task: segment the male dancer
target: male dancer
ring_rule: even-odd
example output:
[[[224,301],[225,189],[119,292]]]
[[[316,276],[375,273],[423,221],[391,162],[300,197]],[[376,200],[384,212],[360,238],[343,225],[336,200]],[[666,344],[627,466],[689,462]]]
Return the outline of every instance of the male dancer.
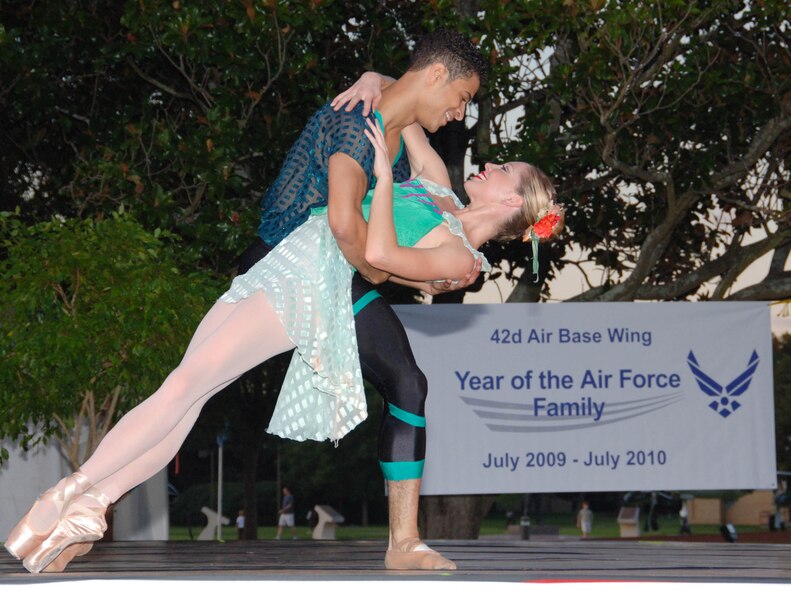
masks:
[[[344,256],[357,270],[352,283],[356,330],[362,373],[388,402],[380,434],[379,458],[388,486],[390,537],[384,565],[392,569],[455,569],[455,564],[421,543],[417,526],[419,491],[425,453],[425,419],[426,377],[418,368],[404,330],[392,309],[376,292],[374,285],[389,279],[431,292],[431,287],[391,277],[366,263],[364,254],[367,226],[361,212],[361,200],[375,181],[373,173],[374,149],[363,133],[366,125],[362,104],[349,111],[334,111],[328,103],[314,115],[288,154],[280,174],[262,198],[260,239],[243,254],[239,272],[245,272],[308,217],[310,208],[327,205],[329,225]],[[393,166],[395,182],[408,179],[411,171],[400,137],[402,129],[416,122],[432,133],[452,120],[462,120],[467,106],[486,75],[485,62],[475,46],[455,31],[438,31],[419,40],[406,73],[383,90],[377,113],[390,154],[396,154]],[[477,278],[477,267],[464,284],[455,287],[464,287]]]

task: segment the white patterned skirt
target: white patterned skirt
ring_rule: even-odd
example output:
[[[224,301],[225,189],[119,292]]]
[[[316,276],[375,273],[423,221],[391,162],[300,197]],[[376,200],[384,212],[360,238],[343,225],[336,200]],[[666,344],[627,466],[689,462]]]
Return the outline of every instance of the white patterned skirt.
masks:
[[[261,290],[276,311],[289,337],[296,347],[268,429],[269,433],[296,440],[339,440],[367,417],[367,412],[351,300],[351,282],[353,269],[341,252],[329,228],[326,215],[314,215],[281,242],[246,273],[235,278],[230,288],[218,299],[227,303],[235,303]]]

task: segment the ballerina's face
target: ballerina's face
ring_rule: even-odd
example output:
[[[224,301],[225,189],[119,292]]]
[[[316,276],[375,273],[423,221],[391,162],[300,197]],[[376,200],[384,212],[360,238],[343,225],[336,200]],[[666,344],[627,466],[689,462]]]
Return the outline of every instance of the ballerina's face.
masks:
[[[528,165],[522,162],[510,162],[502,164],[485,163],[484,170],[468,179],[463,186],[471,202],[478,201],[487,201],[497,203],[508,197],[518,194],[517,191],[524,174],[528,172]]]

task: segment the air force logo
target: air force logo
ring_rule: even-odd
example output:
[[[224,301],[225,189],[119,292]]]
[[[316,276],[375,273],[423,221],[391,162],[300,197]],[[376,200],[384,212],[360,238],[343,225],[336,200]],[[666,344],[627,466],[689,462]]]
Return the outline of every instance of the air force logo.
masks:
[[[748,390],[759,361],[759,357],[754,349],[745,370],[728,384],[723,386],[702,370],[691,350],[687,358],[688,364],[701,390],[705,394],[713,399],[708,406],[725,418],[742,406],[738,398]]]

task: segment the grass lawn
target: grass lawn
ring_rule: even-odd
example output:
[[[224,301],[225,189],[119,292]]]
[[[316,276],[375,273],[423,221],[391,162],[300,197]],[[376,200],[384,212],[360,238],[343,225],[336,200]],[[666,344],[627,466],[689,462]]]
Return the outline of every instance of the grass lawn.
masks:
[[[386,540],[388,535],[387,525],[362,527],[358,526],[341,526],[336,529],[336,538],[340,540],[381,539]],[[188,528],[183,526],[171,526],[169,540],[174,541],[190,540]],[[258,528],[258,540],[275,539],[277,526],[263,526]],[[236,527],[223,527],[223,541],[229,541],[238,540]],[[296,530],[300,539],[311,539],[311,529],[301,524]],[[290,528],[284,528],[283,539],[291,539],[291,532]],[[202,528],[193,528],[192,533],[196,540]]]
[[[544,514],[539,521],[532,519],[532,523],[538,525],[553,525],[559,527],[559,535],[566,536],[580,536],[581,532],[576,526],[576,516],[568,513],[558,513],[556,514]],[[614,538],[621,537],[616,514],[599,514],[595,513],[591,538]],[[674,516],[659,516],[658,521],[659,530],[648,532],[641,531],[641,535],[662,536],[675,536],[679,534],[679,519]],[[506,521],[504,517],[490,517],[485,520],[481,530],[481,535],[504,534],[506,529]],[[719,525],[692,525],[693,534],[714,534],[719,535]],[[742,532],[766,531],[764,526],[746,526],[740,525],[737,529]]]
[[[387,525],[358,526],[352,525],[345,525],[336,528],[336,535],[338,540],[358,540],[367,539],[386,540],[388,535]],[[579,536],[580,532],[576,527],[575,516],[565,513],[542,515],[540,522],[532,520],[534,525],[553,525],[559,527],[559,534],[563,536]],[[620,534],[615,514],[595,514],[591,538],[618,538]],[[674,536],[678,534],[679,523],[677,518],[662,516],[658,519],[659,530],[651,532],[643,532],[644,535],[659,536]],[[495,516],[486,518],[481,529],[481,536],[492,535],[500,535],[506,533],[506,521],[504,517]],[[190,540],[188,527],[172,526],[170,530],[170,540]],[[693,534],[719,534],[719,525],[692,525]],[[276,526],[263,526],[258,528],[258,540],[275,539]],[[232,527],[223,527],[223,537],[225,541],[237,540],[236,528]],[[301,524],[297,529],[299,538],[311,539],[311,529]],[[765,531],[763,526],[738,526],[738,532]],[[290,530],[285,528],[283,539],[290,539]],[[201,528],[193,528],[193,535],[196,540]]]

